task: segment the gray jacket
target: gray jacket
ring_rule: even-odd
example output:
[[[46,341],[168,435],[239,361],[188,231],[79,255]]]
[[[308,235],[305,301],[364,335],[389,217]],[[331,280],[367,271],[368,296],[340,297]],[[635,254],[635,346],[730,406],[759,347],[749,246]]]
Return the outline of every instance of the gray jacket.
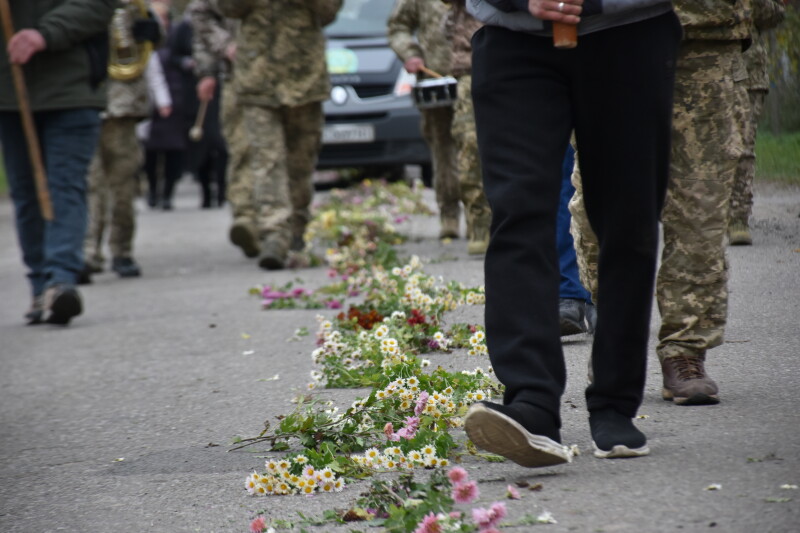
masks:
[[[672,0],[586,0],[578,29],[578,34],[586,34],[651,18],[672,11]],[[466,0],[468,11],[477,19],[488,25],[500,26],[511,30],[543,35],[551,35],[551,25],[531,15],[527,8],[527,0]]]

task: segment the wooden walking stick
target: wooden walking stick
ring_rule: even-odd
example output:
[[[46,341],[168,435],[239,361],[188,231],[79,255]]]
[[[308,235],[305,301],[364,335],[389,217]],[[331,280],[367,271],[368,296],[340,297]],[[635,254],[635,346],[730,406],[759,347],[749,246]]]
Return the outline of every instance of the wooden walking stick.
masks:
[[[47,180],[35,127],[25,84],[24,76],[21,66],[10,62],[9,58],[10,65],[22,122],[24,134],[27,144],[30,161],[33,171],[38,200],[42,216],[46,221],[52,221],[54,217],[52,205],[47,184]],[[0,0],[0,17],[2,23],[6,47],[15,33],[8,0]]]

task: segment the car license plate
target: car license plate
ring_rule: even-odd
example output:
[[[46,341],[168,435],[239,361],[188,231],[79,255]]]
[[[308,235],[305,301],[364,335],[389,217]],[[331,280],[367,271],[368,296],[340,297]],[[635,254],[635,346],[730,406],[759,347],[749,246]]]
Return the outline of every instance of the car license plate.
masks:
[[[375,139],[375,131],[373,125],[343,124],[335,124],[333,125],[327,125],[324,127],[322,140],[324,144],[361,143],[373,142]]]

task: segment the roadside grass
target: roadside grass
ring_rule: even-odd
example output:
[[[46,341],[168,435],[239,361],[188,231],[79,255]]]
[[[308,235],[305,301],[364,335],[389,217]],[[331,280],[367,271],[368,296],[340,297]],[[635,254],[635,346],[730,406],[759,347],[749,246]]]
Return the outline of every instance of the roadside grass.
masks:
[[[767,131],[759,131],[756,146],[756,180],[794,185],[800,185],[800,132],[786,133],[776,137]]]

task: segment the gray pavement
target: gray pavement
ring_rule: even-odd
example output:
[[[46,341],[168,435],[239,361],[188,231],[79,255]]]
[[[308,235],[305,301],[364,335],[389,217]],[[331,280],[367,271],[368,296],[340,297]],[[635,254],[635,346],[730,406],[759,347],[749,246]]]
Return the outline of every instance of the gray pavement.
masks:
[[[135,252],[143,270],[143,278],[122,280],[106,272],[83,290],[86,310],[69,328],[23,326],[22,315],[30,301],[13,229],[13,213],[8,199],[0,199],[0,532],[243,532],[257,512],[294,521],[297,510],[313,516],[357,499],[362,483],[333,495],[252,498],[244,492],[244,476],[263,465],[263,450],[227,451],[233,435],[257,435],[264,420],[292,410],[290,400],[308,381],[314,339],[288,340],[298,327],[314,330],[317,311],[264,311],[247,289],[258,284],[302,278],[307,286],[321,286],[327,279],[323,269],[263,273],[226,241],[228,210],[200,210],[196,185],[184,180],[173,212],[152,211],[140,204]],[[712,351],[706,367],[722,388],[720,406],[678,407],[660,400],[660,373],[652,353],[640,427],[648,434],[652,455],[643,459],[610,461],[592,458],[583,394],[591,338],[579,335],[564,342],[570,375],[564,402],[564,441],[585,451],[572,465],[530,471],[510,463],[491,464],[469,457],[464,464],[480,484],[482,505],[502,498],[506,485],[523,479],[544,486],[540,492],[524,491],[521,501],[507,501],[511,523],[526,513],[552,512],[558,524],[514,527],[511,531],[588,532],[800,532],[800,490],[782,489],[781,484],[800,485],[800,413],[795,396],[800,380],[800,189],[760,188],[756,197],[754,247],[731,248],[730,316],[726,344]],[[464,240],[442,246],[435,238],[437,226],[434,218],[415,218],[405,229],[413,239],[402,248],[432,261],[426,271],[471,284],[482,283],[482,262],[466,257]],[[453,353],[433,361],[451,368],[473,368],[475,359]],[[336,390],[321,392],[343,406],[364,391]],[[481,309],[455,311],[447,321],[482,321]],[[328,525],[309,529],[320,531],[340,530]]]

